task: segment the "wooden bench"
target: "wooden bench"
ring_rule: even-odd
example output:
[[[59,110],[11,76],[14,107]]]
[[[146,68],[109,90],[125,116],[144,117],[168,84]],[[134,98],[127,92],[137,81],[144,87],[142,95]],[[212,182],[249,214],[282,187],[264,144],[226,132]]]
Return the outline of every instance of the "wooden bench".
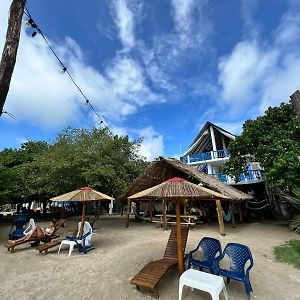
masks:
[[[39,253],[43,253],[44,251],[44,255],[47,255],[48,254],[48,250],[51,248],[56,247],[54,246],[60,245],[60,244],[62,240],[60,239],[58,240],[53,240],[47,243],[37,246],[36,249],[37,251],[38,249]]]
[[[175,226],[171,231],[163,259],[152,261],[147,264],[141,271],[134,276],[130,282],[132,284],[136,286],[138,290],[142,288],[149,290],[153,293],[156,298],[159,298],[159,294],[158,285],[167,272],[173,267],[177,266],[178,262],[177,241],[177,230]],[[189,230],[188,227],[182,227],[182,243],[183,253],[184,253],[186,245]]]

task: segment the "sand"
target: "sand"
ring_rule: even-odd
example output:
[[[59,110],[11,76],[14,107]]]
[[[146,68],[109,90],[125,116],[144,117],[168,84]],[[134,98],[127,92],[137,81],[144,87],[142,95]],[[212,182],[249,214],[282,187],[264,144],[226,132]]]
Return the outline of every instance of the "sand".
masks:
[[[157,228],[155,224],[146,224],[131,222],[130,228],[124,229],[124,219],[118,216],[101,216],[96,225],[96,235],[92,238],[96,249],[83,256],[76,249],[69,260],[68,251],[65,247],[59,256],[56,248],[52,248],[46,256],[40,254],[27,245],[17,248],[14,254],[9,253],[4,246],[0,252],[0,264],[1,268],[0,279],[0,299],[32,299],[66,299],[128,299],[133,300],[153,298],[138,291],[128,281],[148,262],[162,257],[169,233]],[[254,260],[254,266],[250,274],[253,290],[252,299],[292,300],[300,299],[300,271],[292,266],[276,262],[273,253],[273,247],[280,244],[289,239],[300,239],[300,236],[290,231],[288,227],[272,223],[254,223],[239,225],[236,229],[232,229],[229,224],[225,227],[227,235],[223,238],[218,233],[216,224],[199,225],[190,232],[186,252],[193,249],[204,235],[220,239],[223,247],[229,242],[238,242],[248,245],[252,252]],[[178,276],[176,270],[172,270],[160,284],[160,300],[178,299]],[[227,285],[229,299],[234,300],[245,299],[244,287],[241,283],[233,281]],[[211,299],[209,295],[204,292],[184,288],[184,299]],[[4,245],[10,227],[6,224],[0,224],[0,243]],[[76,221],[67,220],[66,226],[61,233],[65,235],[76,227]],[[41,223],[42,227],[48,223]],[[224,299],[223,294],[219,299]]]

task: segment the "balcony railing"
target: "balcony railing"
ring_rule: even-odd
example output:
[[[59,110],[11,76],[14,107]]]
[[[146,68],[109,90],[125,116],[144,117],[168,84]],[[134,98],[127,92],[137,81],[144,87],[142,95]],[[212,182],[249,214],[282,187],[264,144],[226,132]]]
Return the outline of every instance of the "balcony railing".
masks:
[[[239,175],[239,182],[252,181],[263,180],[263,170],[250,170],[245,174],[243,173]],[[222,173],[217,173],[219,174],[208,174],[215,177],[216,177],[221,181],[225,183],[235,183],[234,179],[233,179],[227,175]]]
[[[225,158],[229,156],[228,150],[226,149],[222,150],[221,150],[206,152],[189,155],[182,157],[180,157],[181,162],[186,164],[191,163],[210,160],[216,159]]]

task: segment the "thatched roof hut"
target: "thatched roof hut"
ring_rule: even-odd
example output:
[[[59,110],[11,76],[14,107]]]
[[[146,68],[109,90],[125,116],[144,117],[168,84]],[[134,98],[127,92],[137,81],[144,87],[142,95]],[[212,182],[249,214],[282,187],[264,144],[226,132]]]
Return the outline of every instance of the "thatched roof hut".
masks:
[[[212,176],[208,175],[203,172],[197,170],[196,167],[188,165],[181,163],[178,159],[160,157],[160,158],[152,162],[143,174],[133,181],[132,185],[128,189],[125,193],[118,197],[118,199],[125,202],[129,196],[151,187],[169,179],[175,177],[179,177],[185,179],[189,181],[197,184],[201,183],[205,187],[211,189],[228,197],[233,201],[238,202],[250,200],[252,197],[234,188],[229,185],[223,183],[216,178]]]

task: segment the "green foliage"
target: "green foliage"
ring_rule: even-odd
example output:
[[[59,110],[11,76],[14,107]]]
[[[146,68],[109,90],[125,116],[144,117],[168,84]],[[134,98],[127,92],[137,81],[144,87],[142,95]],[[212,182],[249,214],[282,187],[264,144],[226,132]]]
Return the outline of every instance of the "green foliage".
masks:
[[[291,103],[283,103],[278,107],[270,108],[261,116],[254,120],[248,120],[244,123],[242,134],[229,144],[230,157],[229,160],[223,167],[223,172],[238,179],[240,173],[244,171],[248,161],[258,161],[265,171],[265,177],[270,187],[276,190],[287,191],[299,186],[300,180],[300,164],[298,158],[300,151],[300,124],[296,116],[295,109]]]
[[[300,188],[295,188],[292,193],[294,195],[283,195],[283,198],[294,208],[293,215],[294,215],[292,220],[289,226],[290,226],[290,228],[294,230],[298,233],[300,233]]]
[[[124,137],[114,136],[105,129],[99,129],[95,128],[89,131],[82,129],[73,129],[69,128],[59,134],[56,140],[51,144],[43,142],[28,142],[22,145],[21,149],[16,150],[8,149],[0,152],[0,197],[6,199],[13,199],[17,201],[34,199],[45,200],[53,196],[67,192],[83,186],[90,186],[110,195],[116,196],[125,190],[132,180],[140,174],[148,164],[140,157],[138,153],[140,141],[129,141],[128,136]]]
[[[300,269],[300,240],[291,240],[280,246],[276,247],[275,247],[274,251],[276,258],[277,261],[291,264],[295,266],[296,268]]]

